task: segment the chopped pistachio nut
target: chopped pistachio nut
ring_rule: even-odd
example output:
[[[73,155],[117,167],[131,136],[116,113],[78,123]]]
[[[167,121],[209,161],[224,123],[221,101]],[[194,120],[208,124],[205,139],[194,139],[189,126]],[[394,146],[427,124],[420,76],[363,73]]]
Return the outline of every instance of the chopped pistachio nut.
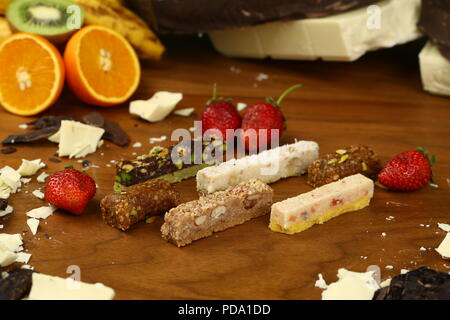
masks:
[[[162,152],[164,148],[160,146],[156,146],[152,148],[149,154],[152,156],[153,155],[157,155]]]
[[[122,182],[128,182],[132,179],[131,175],[125,172],[121,172],[119,175],[119,180],[117,181]]]
[[[337,152],[335,153],[341,154],[339,155],[343,155],[347,153],[347,150],[343,149],[339,149],[335,151]]]
[[[181,160],[178,161],[173,163],[178,169],[182,169],[183,165],[183,161]]]
[[[339,161],[339,163],[342,163],[346,161],[349,157],[349,155],[347,154],[345,155],[343,155]]]
[[[122,186],[118,183],[116,182],[114,185],[114,192],[118,194],[122,194]]]
[[[132,216],[137,215],[137,211],[133,209],[134,210],[129,211],[131,212],[128,214]]]
[[[126,173],[127,171],[127,173],[132,171],[134,168],[131,164],[125,164],[127,165],[123,165],[122,168]]]
[[[363,171],[367,171],[368,169],[368,167],[366,163],[364,162],[362,162],[362,169]]]
[[[333,164],[337,163],[338,160],[334,158],[330,160],[329,159],[328,164]]]
[[[146,223],[150,224],[151,223],[152,223],[157,220],[158,216],[153,216],[151,217],[150,217],[146,219]]]

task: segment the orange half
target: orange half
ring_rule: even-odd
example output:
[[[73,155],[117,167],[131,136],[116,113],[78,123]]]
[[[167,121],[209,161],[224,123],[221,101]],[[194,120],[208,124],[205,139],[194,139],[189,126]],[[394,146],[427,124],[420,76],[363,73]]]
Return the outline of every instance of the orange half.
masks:
[[[110,28],[95,25],[91,25],[81,29],[69,40],[64,53],[64,58],[68,84],[80,100],[92,105],[101,106],[113,106],[124,102],[129,99],[136,90],[140,81],[141,71],[138,58],[134,50],[125,38]]]
[[[64,69],[62,57],[58,51],[52,44],[42,37],[36,35],[25,33],[18,33],[9,37],[0,43],[0,102],[5,109],[14,114],[24,116],[29,116],[34,115],[43,111],[50,107],[58,98],[62,90],[64,83]]]

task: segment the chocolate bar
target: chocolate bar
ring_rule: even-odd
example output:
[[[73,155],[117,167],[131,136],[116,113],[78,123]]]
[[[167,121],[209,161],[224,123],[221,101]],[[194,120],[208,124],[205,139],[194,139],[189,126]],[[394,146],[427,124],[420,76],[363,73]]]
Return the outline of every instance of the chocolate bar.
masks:
[[[441,54],[450,60],[450,34],[449,30],[450,26],[450,1],[446,0],[422,0],[421,13],[420,19],[418,24],[420,29],[439,47]]]
[[[116,165],[116,181],[115,188],[124,189],[122,188],[146,181],[150,179],[163,179],[173,183],[195,176],[198,170],[212,165],[216,163],[215,159],[215,152],[216,148],[224,152],[226,151],[226,144],[219,140],[211,139],[211,141],[203,141],[201,144],[203,158],[200,164],[195,164],[196,160],[194,154],[196,140],[192,140],[189,144],[183,144],[169,147],[155,146],[148,154],[140,156],[135,160],[127,160],[120,162]],[[180,157],[191,154],[189,161],[185,162],[181,161],[174,163],[172,157],[172,152],[175,150]],[[206,148],[211,151],[206,154]]]
[[[355,174],[360,173],[370,178],[374,179],[382,168],[379,158],[370,147],[359,145],[353,145],[346,148],[336,150],[334,153],[325,154],[311,164],[308,169],[308,184],[316,188],[321,186]]]
[[[86,124],[102,128],[106,131],[105,132],[102,137],[104,139],[110,141],[115,144],[119,146],[124,146],[129,145],[130,139],[127,133],[122,129],[118,123],[107,119],[103,117],[100,113],[96,112],[92,112],[87,114],[82,117],[82,122]]]
[[[194,201],[184,203],[168,212],[165,216],[165,222],[161,229],[162,237],[166,240],[180,247],[185,246],[196,240],[210,236],[215,232],[222,231],[229,228],[243,223],[253,218],[264,215],[269,212],[273,199],[273,191],[268,185],[257,179],[253,179],[228,189],[211,194]]]
[[[391,281],[389,286],[379,289],[375,294],[373,299],[376,300],[450,300],[450,276],[449,274],[433,270],[425,267],[420,268],[407,273],[395,276]]]
[[[167,0],[163,1],[155,0],[127,0],[127,4],[137,12],[154,28],[161,33],[194,33],[248,26],[279,20],[285,20],[321,17],[362,7],[379,1],[377,0],[304,0],[300,1],[284,0],[248,0],[244,1],[236,0]]]
[[[103,221],[107,224],[120,230],[125,231],[135,224],[146,219],[148,217],[161,214],[176,206],[180,203],[179,197],[179,193],[174,189],[170,183],[164,180],[157,179],[149,181],[129,187],[125,192],[111,194],[102,199],[100,203]]]

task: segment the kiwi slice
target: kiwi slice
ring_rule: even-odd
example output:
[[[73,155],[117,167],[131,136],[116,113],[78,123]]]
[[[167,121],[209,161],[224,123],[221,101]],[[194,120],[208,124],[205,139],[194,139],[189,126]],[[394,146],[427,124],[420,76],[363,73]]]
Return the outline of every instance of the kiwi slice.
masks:
[[[65,40],[82,25],[84,17],[82,9],[69,0],[15,0],[8,6],[6,15],[8,20],[14,29],[18,31],[31,33],[43,36],[56,43],[60,43]]]

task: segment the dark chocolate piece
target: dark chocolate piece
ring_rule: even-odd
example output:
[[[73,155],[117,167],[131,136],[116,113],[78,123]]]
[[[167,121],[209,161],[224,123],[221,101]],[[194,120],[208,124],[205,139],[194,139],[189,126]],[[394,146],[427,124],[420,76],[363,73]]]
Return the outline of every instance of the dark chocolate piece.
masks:
[[[363,145],[353,145],[349,147],[337,150],[333,153],[323,155],[312,163],[311,164],[308,169],[308,184],[316,188],[352,175],[360,173],[372,179],[375,179],[382,168],[378,157],[371,148]]]
[[[21,143],[25,143],[32,142],[43,139],[47,138],[52,135],[56,133],[59,129],[59,127],[55,126],[53,127],[45,127],[41,129],[33,131],[28,132],[23,134],[15,135],[11,135],[6,138],[2,143],[3,145],[7,145]]]
[[[2,211],[6,209],[8,205],[8,199],[6,199],[0,198],[0,211]]]
[[[0,300],[18,300],[22,299],[27,296],[30,291],[32,284],[32,270],[18,268],[11,271],[7,277],[0,280]]]
[[[60,159],[54,158],[49,158],[49,161],[56,163],[61,163],[62,161]]]
[[[28,125],[33,126],[37,129],[41,129],[51,127],[58,127],[58,129],[61,125],[61,121],[64,120],[74,120],[74,118],[70,116],[43,116],[37,120],[27,123]]]
[[[102,128],[105,130],[103,137],[106,140],[110,141],[115,144],[121,146],[125,146],[129,144],[130,140],[128,135],[120,126],[117,122],[111,121],[103,117],[100,113],[96,112],[92,112],[82,117],[82,121],[86,124]]]
[[[101,208],[103,221],[107,224],[120,230],[125,231],[135,224],[146,219],[148,217],[164,213],[180,204],[180,195],[172,186],[168,181],[157,179],[128,187],[126,192],[110,194],[101,200]]]
[[[397,276],[392,279],[390,285],[387,287],[379,289],[375,294],[373,299],[376,300],[450,300],[450,276],[449,274],[433,270],[425,267],[420,268]]]
[[[188,145],[185,144],[168,147],[155,146],[148,154],[140,156],[135,160],[126,160],[119,162],[116,166],[116,182],[123,186],[129,186],[149,180],[159,178],[167,180],[170,182],[177,182],[181,180],[195,176],[196,172],[200,169],[216,163],[211,159],[206,158],[206,154],[211,154],[212,157],[215,157],[215,149],[220,147],[222,152],[226,151],[226,144],[221,141],[212,139],[212,141],[204,141],[202,144],[203,160],[201,164],[194,164],[201,161],[195,161],[194,156],[191,150],[195,150],[195,139]],[[176,163],[172,162],[172,153],[175,147],[180,157],[191,154],[189,161]],[[183,174],[174,176],[176,172],[180,172],[184,170]],[[204,151],[208,148],[208,152]]]
[[[13,153],[17,151],[17,149],[13,147],[6,147],[1,149],[0,148],[0,152],[3,154],[9,154]]]
[[[421,12],[420,19],[418,24],[420,29],[435,43],[437,44],[443,56],[444,56],[450,61],[450,0],[422,0]]]
[[[8,205],[8,201],[9,200],[0,198],[0,211],[2,211],[6,209]]]
[[[82,162],[82,166],[84,167],[88,167],[91,166],[91,162],[87,160],[83,160]]]
[[[151,26],[161,33],[194,33],[249,26],[273,21],[321,17],[362,7],[379,1],[377,0],[300,0],[296,1],[288,0],[189,0],[127,0],[127,4],[143,17]]]

